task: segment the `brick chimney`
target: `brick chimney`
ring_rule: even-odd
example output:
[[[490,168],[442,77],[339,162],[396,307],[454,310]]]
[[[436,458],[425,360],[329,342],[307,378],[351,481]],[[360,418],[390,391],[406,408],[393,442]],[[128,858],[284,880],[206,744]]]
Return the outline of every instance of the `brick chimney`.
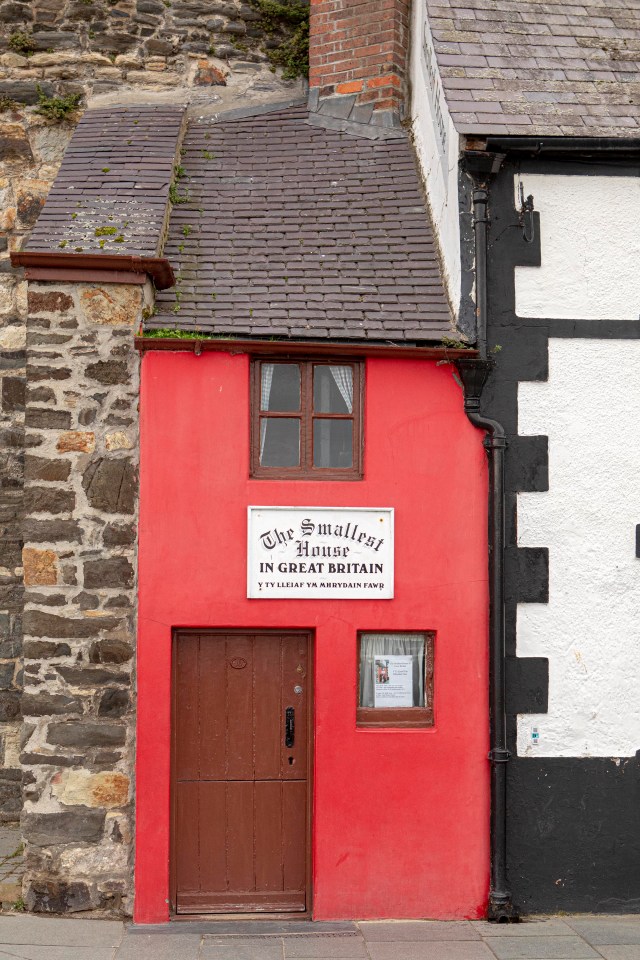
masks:
[[[403,116],[405,95],[405,81],[409,39],[409,0],[310,0],[310,108],[318,113],[341,119],[390,127],[398,125]]]

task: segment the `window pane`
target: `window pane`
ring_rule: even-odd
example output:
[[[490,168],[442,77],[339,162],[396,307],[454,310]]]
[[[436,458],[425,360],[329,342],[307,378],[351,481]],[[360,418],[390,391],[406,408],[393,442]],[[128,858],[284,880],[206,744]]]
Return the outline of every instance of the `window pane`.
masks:
[[[261,363],[261,411],[287,412],[300,410],[300,367],[296,364]]]
[[[351,468],[353,464],[353,420],[315,419],[313,427],[313,461],[315,467],[330,468]]]
[[[319,413],[353,413],[353,370],[351,366],[325,365],[315,365],[314,370],[314,412]]]
[[[382,708],[425,707],[424,681],[425,677],[425,635],[393,633],[387,634],[362,634],[360,644],[360,706]]]
[[[300,420],[292,418],[262,418],[260,425],[260,465],[268,467],[285,467],[300,466]]]

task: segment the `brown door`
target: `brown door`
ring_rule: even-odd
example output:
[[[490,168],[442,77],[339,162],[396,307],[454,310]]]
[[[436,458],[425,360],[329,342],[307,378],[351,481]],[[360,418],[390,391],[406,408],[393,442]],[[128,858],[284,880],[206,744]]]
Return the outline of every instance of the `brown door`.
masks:
[[[174,663],[173,864],[174,907],[177,913],[297,912],[306,910],[309,848],[308,825],[308,762],[310,754],[309,687],[309,635],[290,633],[177,632]]]

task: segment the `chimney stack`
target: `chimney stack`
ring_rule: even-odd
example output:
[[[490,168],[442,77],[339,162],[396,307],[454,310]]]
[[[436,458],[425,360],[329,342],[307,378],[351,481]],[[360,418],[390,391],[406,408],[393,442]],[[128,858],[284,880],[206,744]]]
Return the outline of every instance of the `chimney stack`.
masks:
[[[409,40],[409,0],[310,0],[310,108],[315,112],[341,119],[390,127],[399,125],[404,112],[406,70]]]

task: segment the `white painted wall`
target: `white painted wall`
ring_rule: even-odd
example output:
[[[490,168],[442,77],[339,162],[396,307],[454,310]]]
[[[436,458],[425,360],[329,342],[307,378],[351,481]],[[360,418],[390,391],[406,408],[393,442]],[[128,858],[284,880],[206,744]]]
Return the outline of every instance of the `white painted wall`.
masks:
[[[635,527],[640,521],[640,342],[634,340],[550,339],[549,346],[549,382],[526,382],[519,385],[519,433],[549,436],[550,490],[542,493],[521,493],[518,497],[518,543],[525,547],[548,546],[550,559],[549,604],[521,604],[518,610],[517,655],[549,657],[549,714],[518,717],[518,754],[546,756],[633,756],[640,745],[640,559],[635,557]],[[539,744],[533,747],[531,733],[534,726],[539,732]]]
[[[540,212],[541,238],[541,267],[517,267],[515,271],[516,312],[518,316],[538,318],[603,319],[637,320],[640,314],[640,181],[637,177],[523,174],[521,178],[525,196],[533,193],[535,209]],[[516,177],[516,210],[520,207],[518,179]]]
[[[448,295],[456,317],[460,306],[461,287],[460,235],[458,205],[458,175],[459,139],[447,107],[438,73],[427,19],[426,0],[414,0],[412,14],[410,72],[412,94],[410,107],[414,141],[422,174],[425,180],[429,202],[442,258]]]

